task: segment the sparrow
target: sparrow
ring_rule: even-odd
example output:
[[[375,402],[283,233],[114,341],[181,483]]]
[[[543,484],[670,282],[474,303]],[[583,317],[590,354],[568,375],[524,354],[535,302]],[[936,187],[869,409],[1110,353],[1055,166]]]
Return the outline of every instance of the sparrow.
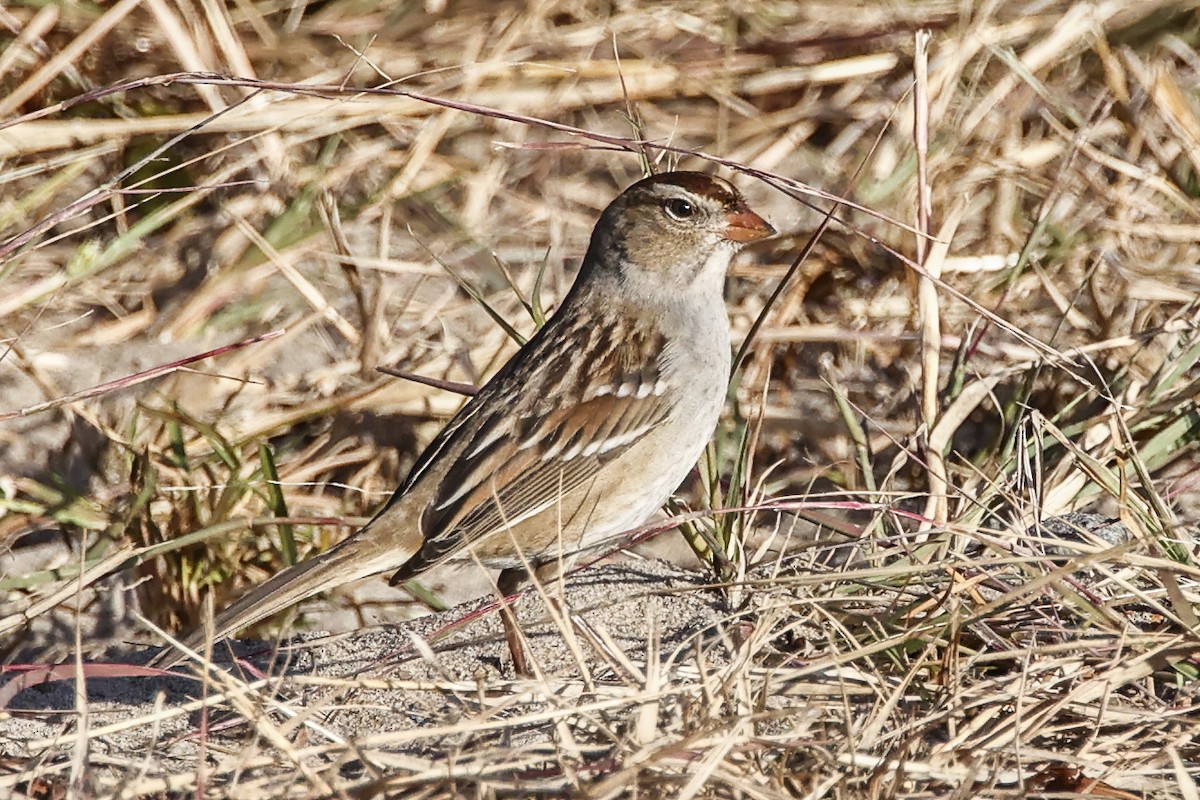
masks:
[[[729,324],[722,290],[731,258],[745,245],[776,233],[727,180],[696,172],[668,172],[635,182],[607,206],[598,220],[574,284],[552,318],[454,415],[414,464],[409,475],[369,523],[331,549],[275,575],[219,613],[213,621],[217,639],[339,585],[389,571],[395,586],[447,561],[466,559],[500,571],[498,588],[505,597],[532,571],[568,560],[641,525],[668,499],[690,472],[715,430],[726,394],[731,364]],[[528,673],[513,618],[505,613],[505,630],[517,673]],[[199,651],[207,634],[200,628],[183,639],[185,646]]]

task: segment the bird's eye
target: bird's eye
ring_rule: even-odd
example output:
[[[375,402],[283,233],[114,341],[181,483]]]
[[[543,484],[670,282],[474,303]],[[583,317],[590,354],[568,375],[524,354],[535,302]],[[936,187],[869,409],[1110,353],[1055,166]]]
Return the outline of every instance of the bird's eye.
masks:
[[[669,216],[678,221],[689,219],[695,215],[696,209],[694,205],[687,200],[680,198],[672,198],[665,201],[663,205],[665,210]]]

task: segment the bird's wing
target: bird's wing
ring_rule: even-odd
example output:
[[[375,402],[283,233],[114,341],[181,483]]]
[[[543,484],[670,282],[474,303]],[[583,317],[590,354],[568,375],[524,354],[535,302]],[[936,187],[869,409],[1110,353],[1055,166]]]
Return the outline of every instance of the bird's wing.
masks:
[[[531,341],[529,358],[515,359],[471,401],[432,444],[401,492],[411,491],[421,481],[437,481],[419,521],[425,541],[421,551],[394,576],[393,583],[402,581],[475,541],[539,514],[596,474],[604,464],[626,451],[669,415],[671,409],[663,397],[665,385],[661,372],[663,344],[659,337],[629,334],[619,337],[602,328],[589,330],[580,326],[540,332],[546,336]],[[430,468],[437,455],[451,459],[448,470]]]

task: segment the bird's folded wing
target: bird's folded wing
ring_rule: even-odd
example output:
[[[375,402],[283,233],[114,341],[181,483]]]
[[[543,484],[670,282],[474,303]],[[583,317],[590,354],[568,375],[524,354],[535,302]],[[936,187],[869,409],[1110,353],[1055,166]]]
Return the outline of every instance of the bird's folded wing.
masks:
[[[419,554],[392,579],[396,583],[447,557],[467,545],[497,531],[510,528],[564,501],[571,492],[596,475],[603,465],[628,450],[668,416],[670,408],[661,395],[661,385],[653,375],[638,376],[636,381],[625,375],[585,400],[537,417],[521,418],[498,414],[473,425],[472,444],[442,477],[420,520],[425,542]],[[575,510],[564,505],[565,517]]]

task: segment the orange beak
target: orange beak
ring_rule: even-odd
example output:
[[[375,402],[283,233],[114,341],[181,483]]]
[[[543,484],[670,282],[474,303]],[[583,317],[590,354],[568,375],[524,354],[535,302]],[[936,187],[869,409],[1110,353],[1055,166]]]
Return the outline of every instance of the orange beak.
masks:
[[[744,204],[740,204],[738,208],[726,215],[727,227],[723,235],[725,239],[740,243],[746,243],[758,241],[774,235],[776,231],[769,223]]]

